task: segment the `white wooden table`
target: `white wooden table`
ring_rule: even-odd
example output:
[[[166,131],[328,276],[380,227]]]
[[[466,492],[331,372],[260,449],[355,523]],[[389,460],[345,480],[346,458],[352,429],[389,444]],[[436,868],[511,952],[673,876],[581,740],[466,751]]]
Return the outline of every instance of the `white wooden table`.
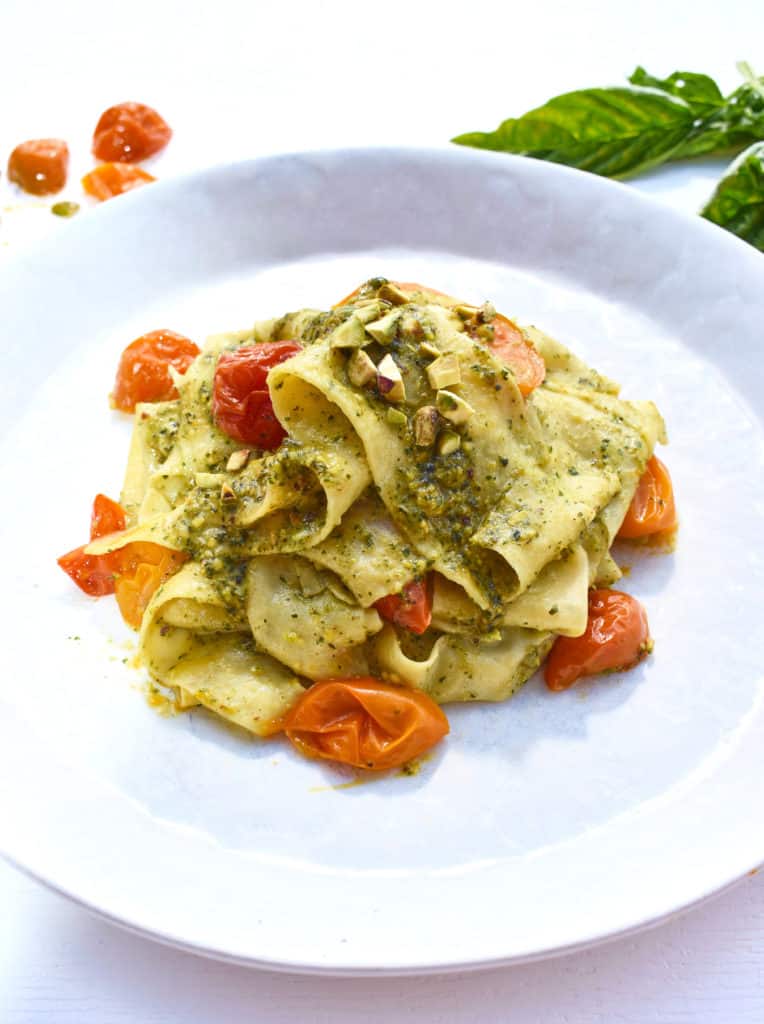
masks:
[[[281,5],[134,0],[130,6],[95,7],[83,0],[60,4],[5,0],[0,6],[0,163],[21,139],[57,134],[70,140],[74,182],[65,197],[77,199],[76,177],[90,166],[88,146],[95,119],[108,104],[130,98],[154,104],[175,128],[174,142],[154,166],[162,177],[218,162],[278,151],[329,146],[392,143],[440,145],[462,130],[487,129],[565,89],[619,82],[640,62],[660,76],[679,68],[712,73],[726,90],[736,85],[735,60],[748,59],[764,71],[764,6],[761,1],[645,0],[637,6],[598,0],[498,6],[483,0],[457,5],[388,1],[382,6],[295,0]],[[559,1024],[761,1024],[764,1020],[764,871],[708,903],[652,930],[558,960],[481,973],[405,979],[339,980],[257,972],[207,961],[136,938],[88,915],[0,864],[0,1021],[4,1024],[156,1024],[257,1021],[266,1024],[377,1022]],[[0,179],[0,262],[40,233],[67,229],[43,205],[23,204]],[[693,212],[707,195],[723,164],[711,161],[656,173],[634,185],[679,208]]]

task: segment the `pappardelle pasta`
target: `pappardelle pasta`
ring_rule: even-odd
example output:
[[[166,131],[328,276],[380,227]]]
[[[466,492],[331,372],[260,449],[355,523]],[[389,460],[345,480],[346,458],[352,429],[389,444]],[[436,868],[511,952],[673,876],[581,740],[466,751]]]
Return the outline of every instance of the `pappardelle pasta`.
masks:
[[[564,689],[581,675],[631,666],[652,649],[646,615],[634,598],[609,589],[621,575],[610,549],[620,529],[632,538],[674,528],[676,520],[670,481],[653,448],[666,440],[663,420],[651,401],[623,401],[616,386],[536,327],[520,328],[487,304],[474,307],[426,287],[373,278],[328,311],[305,309],[209,339],[202,350],[171,332],[154,332],[127,347],[115,392],[136,417],[120,505],[98,495],[88,544],[58,561],[88,594],[115,593],[125,620],[138,629],[141,662],[181,709],[200,705],[261,737],[284,729],[300,751],[374,770],[398,766],[438,741],[449,729],[441,703],[506,700],[534,673],[555,645],[545,671],[549,689]]]

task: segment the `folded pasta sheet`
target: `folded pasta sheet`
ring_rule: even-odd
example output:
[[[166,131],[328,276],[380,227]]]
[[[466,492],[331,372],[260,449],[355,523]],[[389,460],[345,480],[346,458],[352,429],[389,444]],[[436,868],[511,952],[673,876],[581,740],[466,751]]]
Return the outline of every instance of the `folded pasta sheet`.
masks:
[[[256,324],[252,329],[213,337],[178,384],[177,400],[138,407],[123,493],[130,528],[118,539],[105,538],[91,546],[97,552],[133,540],[155,541],[186,554],[189,560],[155,594],[144,616],[140,649],[153,677],[175,690],[182,706],[199,703],[256,733],[265,734],[312,681],[370,674],[425,691],[437,701],[505,700],[535,671],[557,635],[579,636],[586,626],[588,587],[613,582],[620,573],[609,551],[656,443],[665,441],[663,421],[653,403],[622,400],[617,387],[537,328],[520,329],[487,306],[476,308],[423,288],[373,279],[331,311],[303,310]],[[288,340],[297,344],[289,357],[271,366],[257,394],[278,432],[276,444],[243,443],[217,414],[216,377],[223,356]],[[432,615],[428,628],[412,630],[391,608],[405,604],[412,582],[428,594]],[[541,370],[530,384],[507,346],[507,338]]]

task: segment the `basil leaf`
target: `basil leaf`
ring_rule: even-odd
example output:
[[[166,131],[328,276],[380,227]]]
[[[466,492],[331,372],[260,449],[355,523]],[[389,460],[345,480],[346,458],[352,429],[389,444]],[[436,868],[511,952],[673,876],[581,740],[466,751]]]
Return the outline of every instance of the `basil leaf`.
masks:
[[[706,117],[715,112],[725,104],[725,99],[714,80],[708,76],[692,72],[677,71],[664,80],[651,75],[639,65],[628,79],[631,83],[639,86],[656,88],[678,97],[686,102],[696,116]]]
[[[685,141],[692,130],[696,117],[689,105],[680,98],[651,89],[624,87],[579,90],[561,95],[517,119],[506,120],[494,132],[462,134],[451,140],[457,144],[530,156],[561,163],[611,177],[625,177],[665,161]]]
[[[701,212],[702,216],[737,235],[764,252],[764,143],[760,143],[751,146],[736,159],[719,183],[713,195]]]

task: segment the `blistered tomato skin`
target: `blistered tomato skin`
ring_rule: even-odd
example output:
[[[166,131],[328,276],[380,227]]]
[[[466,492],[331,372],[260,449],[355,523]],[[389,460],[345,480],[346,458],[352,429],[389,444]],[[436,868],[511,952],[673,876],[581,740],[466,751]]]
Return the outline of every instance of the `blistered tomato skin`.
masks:
[[[94,133],[92,151],[99,160],[106,162],[138,163],[158,152],[166,146],[172,135],[171,129],[160,115],[152,108],[141,103],[125,102],[109,108],[101,115]]]
[[[380,771],[398,767],[426,752],[449,733],[449,722],[440,707],[424,692],[387,684],[371,676],[319,681],[309,688],[285,716],[283,727],[288,738],[299,751],[309,757],[325,759],[372,771]]]
[[[65,141],[58,139],[41,139],[27,141],[15,147],[9,159],[7,171],[9,180],[30,194],[40,196],[54,194],[61,191],[66,184],[69,161],[69,150]]]
[[[291,339],[239,347],[235,351],[221,353],[214,376],[212,408],[217,427],[236,441],[266,450],[275,450],[287,434],[274,413],[267,382],[269,370],[300,352],[302,347]]]
[[[168,368],[173,367],[178,373],[185,373],[200,351],[197,345],[188,338],[170,330],[164,329],[150,332],[136,339],[125,348],[120,359],[111,400],[113,406],[121,411],[134,412],[137,402],[153,402],[169,400],[179,396]]]

